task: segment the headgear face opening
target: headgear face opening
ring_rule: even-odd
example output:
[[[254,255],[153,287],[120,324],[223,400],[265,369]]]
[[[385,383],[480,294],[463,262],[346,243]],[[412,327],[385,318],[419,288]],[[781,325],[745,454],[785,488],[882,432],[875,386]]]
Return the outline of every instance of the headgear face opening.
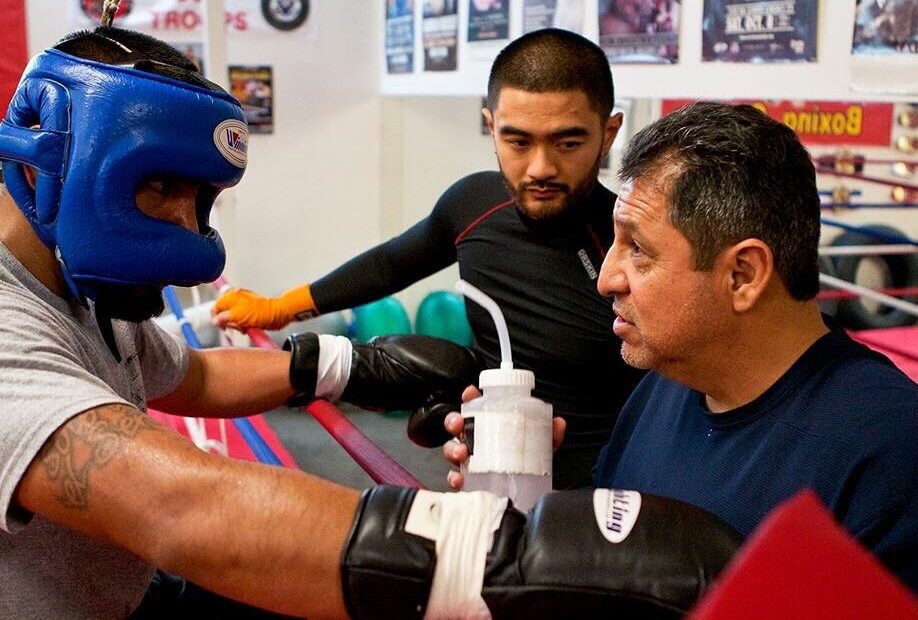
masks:
[[[86,60],[52,49],[33,58],[26,69],[0,128],[0,155],[6,187],[42,241],[55,251],[70,289],[80,300],[95,299],[94,283],[131,286],[172,284],[190,286],[218,278],[226,261],[221,236],[206,224],[212,202],[220,190],[238,183],[246,167],[248,130],[240,103],[226,93],[130,67],[110,65]],[[135,205],[136,188],[145,180],[166,177],[186,179],[201,184],[198,212],[199,234],[143,214]],[[24,164],[33,167],[37,174],[34,190],[25,178]]]

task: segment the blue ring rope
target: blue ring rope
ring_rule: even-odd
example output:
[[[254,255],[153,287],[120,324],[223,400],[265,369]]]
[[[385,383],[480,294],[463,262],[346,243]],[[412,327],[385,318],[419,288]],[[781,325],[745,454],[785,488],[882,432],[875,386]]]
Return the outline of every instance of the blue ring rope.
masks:
[[[907,209],[918,208],[918,204],[914,203],[821,203],[821,209],[837,209],[841,210],[848,209],[861,209],[870,208],[893,209]]]
[[[281,461],[255,428],[248,418],[232,418],[232,422],[259,462],[272,465],[282,465]],[[197,349],[203,349],[202,345],[194,329],[185,318],[183,310],[173,286],[166,286],[163,290],[164,297],[173,314],[179,322],[183,336],[190,347]]]
[[[918,245],[918,241],[912,240],[905,236],[893,235],[876,230],[868,226],[857,226],[846,224],[826,218],[822,218],[821,223],[827,225],[837,227],[848,231],[855,232],[893,244],[903,244]]]

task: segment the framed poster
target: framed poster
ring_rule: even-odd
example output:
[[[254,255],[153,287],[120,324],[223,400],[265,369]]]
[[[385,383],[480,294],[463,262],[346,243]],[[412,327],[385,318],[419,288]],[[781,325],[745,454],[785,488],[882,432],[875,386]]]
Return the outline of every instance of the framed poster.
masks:
[[[509,0],[469,0],[468,35],[468,42],[500,40],[506,40],[509,36]]]
[[[228,67],[231,94],[239,100],[245,112],[250,133],[273,133],[273,70],[271,66],[262,65],[256,66],[246,66],[232,65]]]
[[[424,71],[454,71],[457,67],[457,50],[458,28],[457,0],[423,0],[423,17],[422,24],[424,55]]]
[[[818,0],[705,0],[702,27],[702,56],[704,61],[743,62],[758,63],[799,61],[812,62],[817,58]]]
[[[657,63],[672,64],[678,62],[680,0],[598,0],[599,42],[611,63]]]
[[[391,74],[412,73],[414,68],[414,0],[386,0],[385,41],[385,48],[387,64],[387,72]]]
[[[918,0],[857,0],[855,11],[855,22],[852,49],[853,55],[911,55],[918,54]]]

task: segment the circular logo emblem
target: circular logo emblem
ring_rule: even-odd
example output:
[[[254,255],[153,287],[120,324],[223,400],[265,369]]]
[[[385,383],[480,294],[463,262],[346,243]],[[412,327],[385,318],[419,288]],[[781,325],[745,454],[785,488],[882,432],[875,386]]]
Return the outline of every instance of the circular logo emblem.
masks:
[[[101,19],[102,11],[104,0],[80,0],[81,8],[84,14],[92,20],[97,21]],[[122,0],[115,14],[116,18],[124,17],[130,13],[132,8],[132,0]]]
[[[218,124],[214,131],[213,136],[214,143],[223,157],[232,164],[240,168],[245,168],[247,163],[247,153],[248,129],[245,123],[235,119],[229,119]]]
[[[261,0],[261,6],[262,14],[267,22],[273,27],[277,29],[286,31],[293,30],[301,26],[306,20],[309,14],[309,0]]]

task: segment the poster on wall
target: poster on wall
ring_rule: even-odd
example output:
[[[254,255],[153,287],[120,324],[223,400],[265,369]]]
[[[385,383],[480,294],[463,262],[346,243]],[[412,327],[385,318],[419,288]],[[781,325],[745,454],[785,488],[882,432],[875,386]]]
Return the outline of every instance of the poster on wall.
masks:
[[[386,0],[386,20],[385,43],[387,66],[387,72],[391,74],[413,73],[414,63],[414,0]]]
[[[273,74],[272,67],[264,65],[249,66],[232,65],[228,67],[229,75],[230,93],[239,100],[246,115],[250,133],[273,133]]]
[[[702,27],[702,56],[704,61],[742,62],[757,63],[800,61],[813,62],[817,59],[818,0],[705,0]]]
[[[582,34],[585,11],[584,0],[524,0],[523,11],[523,33],[550,27],[565,29]]]
[[[855,20],[852,53],[856,55],[918,55],[918,0],[857,0],[855,11]]]
[[[807,145],[851,145],[888,148],[890,144],[894,107],[892,103],[844,101],[799,101],[733,100],[728,103],[752,105],[795,131],[802,142]],[[662,101],[661,115],[665,115],[693,102],[693,100],[672,99]]]
[[[503,40],[509,38],[509,0],[469,0],[468,35],[468,42]]]
[[[599,42],[611,63],[659,63],[670,64],[678,62],[680,0],[598,0]]]
[[[457,0],[423,0],[423,9],[422,32],[424,52],[424,71],[454,71],[457,67],[458,16],[457,11]]]
[[[205,26],[206,4],[198,0],[122,0],[114,21],[114,26],[144,32],[165,40],[183,39],[186,34],[193,40],[202,40]],[[230,35],[240,34],[294,32],[314,36],[309,0],[223,0],[225,28]],[[70,30],[93,28],[99,24],[103,0],[66,0],[70,7]]]
[[[918,73],[918,0],[856,0],[851,63],[851,86],[854,91],[912,96],[918,96],[918,80],[907,78]]]

